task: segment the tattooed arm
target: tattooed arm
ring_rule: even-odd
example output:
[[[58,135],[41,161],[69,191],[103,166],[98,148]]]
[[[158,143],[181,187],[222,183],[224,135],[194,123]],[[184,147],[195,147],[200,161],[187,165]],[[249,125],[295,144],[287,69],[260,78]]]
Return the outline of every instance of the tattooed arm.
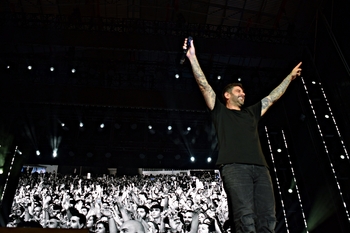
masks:
[[[209,109],[212,110],[214,109],[216,95],[212,88],[209,84],[199,64],[195,53],[195,49],[193,43],[193,39],[191,42],[191,46],[186,55],[190,61],[195,79],[202,93],[206,103]],[[187,40],[186,38],[184,44],[183,48],[187,50]]]
[[[302,63],[301,61],[284,80],[267,96],[261,100],[262,106],[261,112],[261,116],[263,116],[265,114],[269,107],[271,107],[273,103],[277,101],[285,92],[287,88],[291,82],[293,80],[298,76],[300,76],[301,72],[302,69],[300,67]]]

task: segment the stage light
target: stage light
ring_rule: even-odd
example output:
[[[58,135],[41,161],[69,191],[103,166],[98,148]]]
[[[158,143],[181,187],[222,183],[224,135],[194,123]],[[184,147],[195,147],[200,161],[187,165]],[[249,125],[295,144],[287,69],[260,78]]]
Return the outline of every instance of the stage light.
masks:
[[[39,156],[40,155],[40,151],[38,150],[36,150],[36,155]]]
[[[168,126],[168,129],[169,131],[172,130],[172,126]]]
[[[103,122],[101,125],[100,123],[100,127],[102,130],[105,126]]]
[[[61,126],[64,127],[65,125],[65,123],[61,123]]]
[[[281,149],[277,149],[277,151],[279,154],[282,150]]]
[[[326,114],[325,117],[327,120],[329,117],[329,115]]]
[[[241,78],[239,76],[238,81],[241,81]]]
[[[81,129],[84,125],[81,121],[79,125],[81,127]]]
[[[312,84],[316,84],[316,82],[314,81],[312,81]]]
[[[211,157],[208,157],[207,160],[208,164],[209,163],[212,161]]]
[[[340,155],[341,160],[342,159],[345,159],[345,156],[344,155]]]
[[[9,69],[10,69],[10,68],[9,64],[6,68]]]
[[[190,159],[193,163],[195,160],[195,159],[192,155]]]
[[[77,72],[76,71],[74,68],[70,71],[73,73]]]
[[[152,125],[149,125],[148,128],[150,131],[152,129]]]
[[[219,74],[217,77],[218,80],[221,80],[221,76]]]
[[[293,193],[293,190],[292,189],[288,189],[288,193]]]
[[[180,77],[179,74],[175,74],[175,78],[178,79]]]
[[[0,174],[3,174],[3,168],[0,168]]]
[[[32,69],[32,66],[29,66],[27,67],[29,71],[30,70]]]
[[[191,129],[191,127],[187,127],[187,131],[190,131]]]
[[[57,149],[56,147],[53,151],[52,157],[53,156],[55,159],[57,156]]]
[[[50,67],[50,71],[54,72],[52,71],[54,71],[54,67]]]

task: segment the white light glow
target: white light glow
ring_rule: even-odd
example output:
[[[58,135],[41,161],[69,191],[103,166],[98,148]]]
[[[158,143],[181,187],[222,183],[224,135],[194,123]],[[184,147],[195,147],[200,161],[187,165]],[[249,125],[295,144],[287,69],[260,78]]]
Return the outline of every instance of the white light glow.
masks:
[[[56,147],[53,151],[52,157],[53,156],[55,159],[57,156],[57,149]]]

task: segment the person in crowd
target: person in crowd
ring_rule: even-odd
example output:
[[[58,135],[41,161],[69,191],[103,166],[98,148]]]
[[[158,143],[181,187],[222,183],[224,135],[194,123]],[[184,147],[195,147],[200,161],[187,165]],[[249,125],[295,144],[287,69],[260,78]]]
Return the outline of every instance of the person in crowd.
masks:
[[[68,225],[67,223],[68,228],[75,229],[81,229],[85,228],[86,224],[86,219],[85,215],[84,215],[80,213],[72,213],[72,215],[70,219],[69,220]]]
[[[139,221],[133,220],[127,220],[129,221],[125,221],[120,228],[120,232],[123,233],[131,233],[129,232],[136,233],[146,233],[146,232],[143,226]]]

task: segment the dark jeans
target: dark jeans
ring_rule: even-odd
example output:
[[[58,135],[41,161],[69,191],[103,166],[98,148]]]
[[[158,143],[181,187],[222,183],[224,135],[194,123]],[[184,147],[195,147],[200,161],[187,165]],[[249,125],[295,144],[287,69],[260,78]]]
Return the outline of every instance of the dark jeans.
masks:
[[[273,188],[269,171],[265,166],[261,166],[244,164],[227,164],[221,168],[221,174],[225,190],[228,198],[230,213],[230,221],[233,219],[235,227],[231,225],[231,231],[236,233],[247,232],[255,233],[256,232],[273,232],[276,224],[275,209],[275,202]]]

